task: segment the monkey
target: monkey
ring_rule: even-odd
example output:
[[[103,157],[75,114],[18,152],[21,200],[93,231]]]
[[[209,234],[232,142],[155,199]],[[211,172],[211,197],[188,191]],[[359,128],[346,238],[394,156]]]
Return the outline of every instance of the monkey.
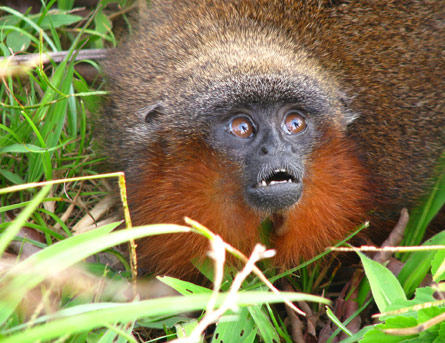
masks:
[[[153,0],[139,15],[136,32],[103,63],[110,95],[98,123],[99,137],[111,168],[125,171],[129,205],[133,224],[170,223],[182,224],[185,216],[200,222],[247,255],[260,240],[260,224],[268,219],[272,224],[267,243],[278,252],[272,262],[276,267],[289,268],[313,256],[340,240],[367,219],[371,224],[368,235],[377,235],[397,219],[401,207],[414,207],[431,189],[434,177],[442,172],[436,168],[445,146],[444,86],[445,7],[437,0],[414,1],[232,0]],[[208,241],[199,235],[171,234],[142,239],[137,242],[138,267],[154,273],[189,278],[197,272],[191,261],[203,261],[208,249]]]

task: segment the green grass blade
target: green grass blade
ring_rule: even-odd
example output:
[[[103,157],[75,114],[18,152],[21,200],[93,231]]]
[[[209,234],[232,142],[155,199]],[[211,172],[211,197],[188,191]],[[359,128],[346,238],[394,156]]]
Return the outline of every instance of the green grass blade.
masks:
[[[39,340],[44,341],[59,337],[93,329],[114,323],[123,323],[135,321],[139,318],[150,316],[151,317],[172,315],[181,312],[193,311],[205,309],[212,294],[200,294],[196,295],[168,297],[137,302],[127,303],[121,303],[95,304],[97,308],[80,314],[58,319],[0,339],[0,343],[34,343]],[[259,305],[266,303],[279,303],[286,299],[290,301],[300,301],[309,297],[314,301],[325,303],[330,302],[323,298],[296,293],[283,292],[277,295],[269,292],[247,292],[239,295],[236,301],[236,305],[242,307],[249,306],[253,304]],[[226,294],[219,294],[216,303],[218,306],[226,299]],[[57,318],[57,313],[52,317]]]
[[[0,323],[3,323],[15,309],[18,304],[28,291],[36,286],[45,279],[48,275],[57,273],[79,262],[87,257],[104,250],[130,240],[152,235],[179,232],[189,232],[191,228],[175,225],[152,225],[109,233],[121,223],[112,223],[100,228],[75,236],[66,239],[50,246],[31,256],[27,259],[12,268],[5,274],[1,280],[4,284],[0,288],[0,305],[6,309],[0,313]]]
[[[326,313],[329,319],[339,327],[337,328],[339,328],[349,336],[352,336],[352,332],[346,328],[343,324],[332,311],[328,306],[326,309]]]
[[[49,192],[52,186],[48,185],[42,188],[37,194],[34,198],[0,236],[0,257],[2,256],[7,247],[17,234],[24,225],[30,216]]]
[[[262,307],[258,305],[248,307],[249,312],[253,319],[259,331],[261,336],[265,343],[270,343],[279,342],[280,340],[279,336],[272,323],[268,315],[264,311]]]
[[[436,251],[424,251],[422,252],[416,252],[412,253],[398,275],[398,279],[403,286],[404,290],[409,297],[419,285],[423,281],[431,266],[431,262],[435,255]],[[442,231],[434,236],[423,244],[423,246],[432,245],[445,245],[445,231]]]
[[[438,178],[430,194],[423,205],[412,212],[409,223],[406,229],[406,236],[403,241],[402,245],[412,246],[420,244],[424,236],[426,230],[431,221],[445,204],[445,158],[444,158],[439,168]],[[410,256],[406,254],[401,255],[401,259],[405,261]]]

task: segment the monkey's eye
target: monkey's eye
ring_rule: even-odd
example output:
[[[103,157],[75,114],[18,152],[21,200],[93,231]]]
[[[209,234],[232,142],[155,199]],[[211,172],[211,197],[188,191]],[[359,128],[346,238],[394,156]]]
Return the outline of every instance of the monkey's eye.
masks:
[[[297,134],[303,132],[307,126],[306,119],[301,115],[297,113],[293,112],[290,112],[285,118],[283,124],[283,128],[287,134]]]
[[[246,117],[235,117],[229,124],[229,129],[230,133],[240,138],[246,139],[251,137],[253,135],[254,131],[254,127],[251,121]]]

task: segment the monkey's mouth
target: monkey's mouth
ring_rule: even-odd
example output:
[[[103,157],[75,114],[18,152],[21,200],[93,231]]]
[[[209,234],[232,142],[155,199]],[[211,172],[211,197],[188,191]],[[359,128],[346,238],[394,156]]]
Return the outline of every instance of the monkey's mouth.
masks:
[[[257,182],[249,187],[247,187],[245,193],[247,202],[254,208],[268,214],[279,212],[291,207],[299,201],[302,193],[303,186],[297,170],[294,171],[293,168],[284,168],[280,167],[261,172],[258,176]]]
[[[287,184],[298,183],[297,177],[291,174],[285,169],[281,168],[282,169],[277,169],[273,170],[270,174],[263,178],[255,185],[255,188],[261,188],[268,187],[279,184]]]

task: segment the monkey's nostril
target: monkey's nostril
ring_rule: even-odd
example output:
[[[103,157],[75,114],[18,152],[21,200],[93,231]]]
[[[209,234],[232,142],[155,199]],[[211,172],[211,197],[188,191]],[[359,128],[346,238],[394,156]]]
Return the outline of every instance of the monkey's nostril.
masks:
[[[268,153],[268,149],[267,148],[263,146],[264,147],[261,147],[260,151],[262,155],[267,155]]]

